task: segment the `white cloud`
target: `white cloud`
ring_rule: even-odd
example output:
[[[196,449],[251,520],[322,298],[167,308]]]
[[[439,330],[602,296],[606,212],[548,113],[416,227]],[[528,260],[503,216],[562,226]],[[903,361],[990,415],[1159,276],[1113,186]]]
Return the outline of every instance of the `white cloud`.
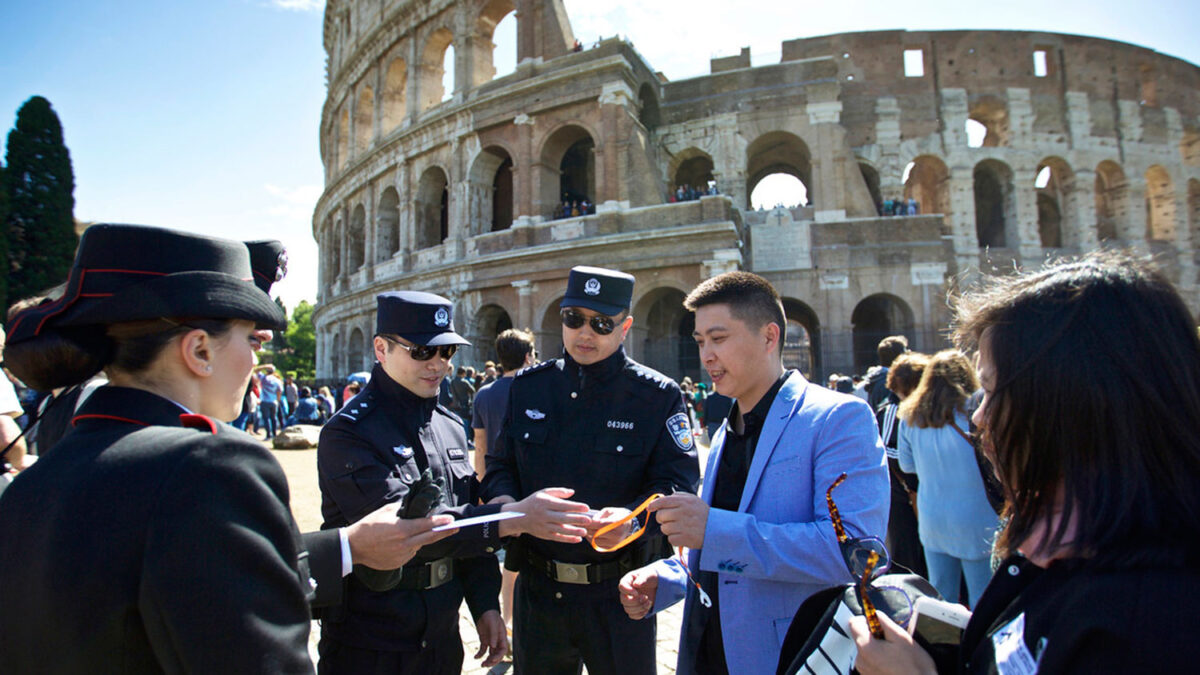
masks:
[[[316,203],[322,192],[322,187],[318,185],[304,185],[292,187],[286,187],[270,184],[263,185],[266,192],[273,198],[270,205],[263,209],[263,214],[289,221],[298,221],[306,224],[311,221],[312,216]]]
[[[268,5],[279,9],[304,12],[313,11],[322,11],[326,2],[323,0],[268,0]]]

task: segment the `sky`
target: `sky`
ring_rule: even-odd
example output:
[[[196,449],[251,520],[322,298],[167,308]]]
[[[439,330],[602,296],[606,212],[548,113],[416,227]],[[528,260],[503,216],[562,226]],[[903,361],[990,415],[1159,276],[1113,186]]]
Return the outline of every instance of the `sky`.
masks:
[[[81,220],[159,225],[239,239],[277,238],[289,248],[289,276],[273,289],[291,309],[300,299],[316,299],[317,251],[312,235],[312,212],[324,182],[317,134],[325,92],[325,55],[322,42],[324,2],[316,0],[10,0],[0,3],[0,132],[6,137],[20,105],[34,94],[48,98],[60,117],[75,171],[75,215]],[[769,0],[564,0],[576,36],[585,44],[618,35],[630,40],[653,67],[674,80],[706,74],[711,56],[736,55],[741,47],[750,47],[754,66],[778,61],[783,40],[851,31],[878,30],[998,29],[1041,30],[1099,36],[1144,46],[1200,64],[1200,1],[1186,0],[1150,2],[1017,0],[1002,3],[924,2]],[[497,35],[499,58],[514,59],[511,39]]]

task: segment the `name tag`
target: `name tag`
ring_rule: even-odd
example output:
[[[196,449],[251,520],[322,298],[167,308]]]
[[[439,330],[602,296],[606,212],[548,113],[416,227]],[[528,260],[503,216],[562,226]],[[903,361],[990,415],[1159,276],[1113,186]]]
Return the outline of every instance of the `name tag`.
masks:
[[[466,456],[464,450],[460,448],[449,448],[447,452],[450,459],[453,460],[463,459]]]
[[[997,668],[1000,675],[1032,675],[1038,672],[1038,663],[1033,657],[1024,641],[1025,619],[1025,613],[1020,615],[994,633],[992,639]]]

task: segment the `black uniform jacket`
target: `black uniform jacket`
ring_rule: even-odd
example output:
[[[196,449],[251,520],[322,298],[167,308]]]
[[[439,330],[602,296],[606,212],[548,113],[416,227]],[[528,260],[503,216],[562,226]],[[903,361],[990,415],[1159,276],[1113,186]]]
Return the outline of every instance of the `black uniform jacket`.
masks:
[[[437,511],[461,518],[498,512],[501,506],[478,506],[478,486],[461,421],[433,399],[419,398],[394,381],[376,364],[369,383],[322,428],[318,451],[318,465],[322,502],[323,528],[337,528],[353,523],[385,504],[400,502],[427,466],[443,484],[443,507]],[[456,629],[458,610],[464,596],[476,620],[487,610],[499,609],[500,570],[494,552],[501,546],[496,523],[465,528],[450,537],[422,548],[404,572],[443,557],[455,558],[453,581],[432,589],[371,591],[355,574],[347,578],[343,605],[324,614],[323,629],[336,639],[361,648],[400,651],[415,650],[435,632]]]
[[[199,415],[184,415],[177,404],[145,391],[111,386],[100,387],[78,411],[73,427],[51,453],[17,478],[0,501],[0,576],[4,589],[0,604],[0,671],[7,673],[311,673],[308,651],[310,582],[299,533],[288,507],[288,485],[281,467],[262,444],[242,432]]]
[[[1045,570],[1016,555],[1001,563],[978,604],[964,634],[958,667],[946,667],[939,658],[939,672],[981,673],[1026,672],[1019,669],[1004,671],[997,665],[997,653],[1012,660],[1030,659],[1041,673],[1173,673],[1196,672],[1194,609],[1200,605],[1200,572],[1194,560],[1172,564],[1148,563],[1109,569],[1083,560],[1055,561]]]
[[[632,510],[653,493],[695,492],[699,479],[699,468],[692,433],[679,387],[671,379],[628,358],[622,346],[611,357],[583,367],[567,356],[518,371],[512,384],[505,422],[495,448],[488,448],[483,492],[485,501],[504,494],[519,500],[548,486],[574,488],[572,500],[587,503],[593,510],[618,505]],[[573,563],[605,561],[621,553],[599,554],[587,543],[565,544],[521,536],[521,544],[550,559]],[[660,537],[655,519],[650,518],[644,539]]]

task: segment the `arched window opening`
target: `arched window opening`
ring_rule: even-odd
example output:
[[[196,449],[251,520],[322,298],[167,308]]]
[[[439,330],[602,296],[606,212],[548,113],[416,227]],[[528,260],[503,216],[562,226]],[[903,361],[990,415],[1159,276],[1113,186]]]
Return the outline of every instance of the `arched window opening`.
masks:
[[[454,94],[455,72],[453,50],[453,34],[447,29],[443,27],[432,32],[422,53],[419,88],[420,96],[420,109],[423,111],[437,105]]]
[[[455,75],[455,50],[452,44],[446,48],[443,56],[442,71],[442,91],[441,102],[449,101],[453,96],[456,82]]]
[[[1097,165],[1094,187],[1097,236],[1100,241],[1115,241],[1121,238],[1121,230],[1123,225],[1128,222],[1129,204],[1128,184],[1125,174],[1119,165],[1110,160],[1106,160]]]
[[[681,162],[675,172],[669,201],[686,201],[698,198],[703,195],[715,193],[716,184],[713,172],[713,161],[708,155],[699,151],[694,151],[696,153]]]
[[[790,208],[808,205],[808,190],[804,183],[794,175],[786,173],[778,173],[765,176],[757,184],[751,193],[751,208],[758,209],[769,209],[782,206],[786,208]]]
[[[504,331],[513,328],[513,323],[509,314],[503,307],[493,304],[483,306],[476,315],[475,326],[476,339],[472,341],[476,346],[476,355],[480,362],[489,360],[499,363],[499,358],[495,348],[495,341],[498,335]]]
[[[505,157],[500,166],[496,171],[492,186],[492,207],[491,232],[507,230],[513,222],[513,163],[511,157]]]
[[[884,202],[880,186],[880,178],[878,172],[871,165],[864,162],[859,162],[858,166],[871,198],[873,204],[877,213],[882,213],[883,202]]]
[[[1147,226],[1146,235],[1148,240],[1165,241],[1174,241],[1176,232],[1175,218],[1176,214],[1175,194],[1172,180],[1165,168],[1159,165],[1149,167],[1145,175],[1146,187],[1145,205]]]
[[[819,346],[820,326],[815,312],[806,304],[792,298],[783,298],[782,302],[787,324],[782,356],[784,367],[797,369],[807,378],[811,379],[820,371],[820,351]]]
[[[491,0],[481,11],[476,23],[476,30],[480,46],[474,48],[474,85],[479,85],[514,72],[516,67],[517,19],[513,0]]]
[[[1076,200],[1074,172],[1064,160],[1058,157],[1050,157],[1039,163],[1034,183],[1037,196],[1039,238],[1043,248],[1059,248],[1065,246],[1078,246],[1083,240],[1080,224],[1077,220],[1078,207]]]
[[[1010,122],[1005,103],[998,99],[990,96],[982,98],[971,106],[966,125],[966,130],[968,138],[968,147],[1001,147],[1009,144]]]
[[[803,140],[788,132],[777,131],[764,134],[753,141],[747,148],[747,194],[752,208],[772,208],[781,204],[785,206],[811,206],[810,188],[812,181],[811,153]],[[789,176],[795,180],[790,180],[783,176]]]
[[[347,232],[347,272],[352,274],[358,271],[364,264],[365,238],[365,225],[366,221],[365,208],[360,204],[354,210],[350,222],[350,226]]]
[[[423,249],[438,245],[448,237],[448,182],[445,172],[440,168],[435,166],[425,170],[418,183],[417,197],[414,204],[416,215],[416,248]]]
[[[348,358],[347,369],[352,372],[368,369],[369,365],[364,363],[364,356],[365,338],[363,332],[360,328],[355,328],[350,335],[348,349]]]
[[[585,204],[591,205],[594,192],[594,143],[590,137],[576,142],[568,148],[560,164],[560,192],[564,202],[573,206],[572,215],[582,215],[592,209],[581,206]],[[576,207],[579,212],[575,214]]]
[[[560,311],[562,296],[551,301],[543,314],[540,329],[537,335],[537,348],[540,360],[550,360],[560,358],[563,353],[562,330]]]
[[[397,190],[393,187],[389,187],[383,193],[379,201],[377,223],[377,235],[376,258],[377,262],[382,262],[388,260],[398,252],[400,247],[399,226],[399,196]]]
[[[365,85],[360,91],[357,101],[355,119],[355,144],[356,150],[360,155],[370,146],[373,136],[373,117],[374,93],[371,87]]]
[[[916,201],[916,213],[939,213],[946,214],[950,212],[949,195],[949,172],[944,162],[938,157],[925,155],[915,158],[905,170],[904,183],[904,199]]]
[[[886,337],[899,334],[913,336],[913,318],[911,309],[899,298],[885,294],[876,294],[863,299],[853,310],[851,320],[853,328],[854,372],[865,373],[868,368],[878,363],[877,347],[879,342]]]
[[[381,106],[381,128],[383,133],[388,133],[400,126],[406,114],[407,65],[404,59],[397,58],[392,60],[389,65],[386,73]]]
[[[336,379],[340,380],[350,373],[343,369],[342,343],[341,334],[334,334],[332,341],[332,346],[329,355],[329,360],[332,377]]]
[[[330,230],[327,234],[328,252],[326,261],[327,279],[330,286],[338,278],[341,273],[341,257],[342,243],[341,239],[342,229],[342,222],[339,220]]]
[[[1009,237],[1010,231],[1015,225],[1015,208],[1011,170],[1004,164],[995,160],[986,160],[975,167],[974,174],[974,190],[976,217],[976,231],[979,248],[1002,248],[1016,244],[1016,236]]]
[[[1043,248],[1058,248],[1062,246],[1061,228],[1062,216],[1057,200],[1040,191],[1037,196],[1038,220],[1039,237]]]
[[[540,163],[535,168],[540,186],[538,209],[548,218],[552,219],[585,215],[594,212],[594,202],[596,194],[595,156],[596,148],[594,140],[587,130],[577,125],[567,125],[555,131],[546,139],[540,154]]]
[[[648,131],[652,131],[660,125],[661,121],[661,117],[657,94],[649,83],[644,83],[639,89],[639,120]]]
[[[687,376],[698,382],[701,375],[699,357],[692,334],[695,328],[694,315],[683,307],[684,292],[673,288],[662,288],[651,292],[639,302],[635,310],[635,326],[640,323],[645,329],[641,355],[643,363],[677,380]]]

